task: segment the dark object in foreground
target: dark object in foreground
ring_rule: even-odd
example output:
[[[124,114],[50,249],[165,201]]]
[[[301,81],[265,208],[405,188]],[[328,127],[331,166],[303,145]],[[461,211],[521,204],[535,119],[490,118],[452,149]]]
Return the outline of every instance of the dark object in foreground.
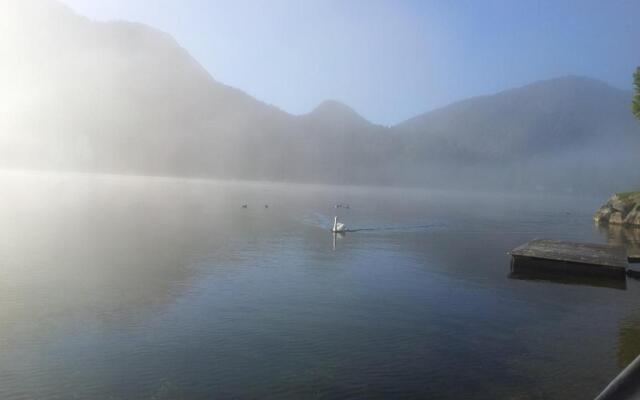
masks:
[[[524,270],[528,269],[540,271],[577,275],[598,276],[625,279],[628,263],[626,249],[621,246],[571,242],[551,240],[536,239],[514,249],[510,253],[512,257],[512,269]]]
[[[636,399],[640,398],[640,355],[621,372],[616,376],[595,400],[614,400]]]
[[[581,275],[561,272],[563,267],[559,267],[559,271],[539,270],[535,268],[519,267],[517,265],[512,264],[512,268],[508,277],[511,279],[554,283],[558,284],[586,286],[601,288],[606,288],[622,290],[627,290],[627,283],[626,279],[621,279],[617,277]]]

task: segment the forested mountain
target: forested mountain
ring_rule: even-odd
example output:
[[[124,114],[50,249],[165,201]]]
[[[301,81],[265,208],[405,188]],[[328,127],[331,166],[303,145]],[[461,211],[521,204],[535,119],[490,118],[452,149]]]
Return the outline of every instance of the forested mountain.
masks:
[[[540,82],[488,96],[469,99],[416,117],[391,128],[370,123],[347,106],[334,101],[324,102],[308,114],[294,116],[217,81],[168,35],[144,25],[125,22],[96,22],[80,16],[54,0],[0,1],[0,167],[148,174],[362,184],[433,185],[444,187],[533,189],[558,188],[570,190],[612,190],[640,180],[640,161],[635,156],[640,149],[640,124],[633,120],[629,108],[631,92],[621,91],[593,79],[569,77]]]

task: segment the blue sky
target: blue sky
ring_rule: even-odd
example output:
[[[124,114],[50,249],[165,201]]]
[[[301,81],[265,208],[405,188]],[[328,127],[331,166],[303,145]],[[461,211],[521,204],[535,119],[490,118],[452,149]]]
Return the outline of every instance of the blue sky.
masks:
[[[539,80],[568,75],[582,75],[600,79],[616,87],[631,89],[631,73],[640,62],[640,0],[577,0],[573,1],[479,0],[472,1],[280,0],[62,0],[77,12],[97,20],[119,19],[146,23],[169,33],[199,61],[217,80],[240,89],[259,99],[295,114],[308,112],[323,100],[333,99],[346,103],[371,121],[388,125],[467,97],[491,93]]]

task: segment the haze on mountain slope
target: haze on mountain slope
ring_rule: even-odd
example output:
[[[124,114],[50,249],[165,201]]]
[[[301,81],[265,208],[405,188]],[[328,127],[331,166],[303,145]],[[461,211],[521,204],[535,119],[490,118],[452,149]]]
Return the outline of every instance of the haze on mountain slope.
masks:
[[[391,128],[371,124],[346,105],[327,100],[307,115],[294,116],[216,81],[168,35],[144,25],[125,22],[93,22],[52,0],[0,1],[0,118],[0,167],[208,177],[363,184],[424,185],[455,188],[536,190],[541,188],[569,190],[611,191],[640,181],[639,162],[634,155],[640,148],[640,127],[629,112],[631,93],[588,78],[568,77],[541,82],[489,96],[469,99],[416,117]]]

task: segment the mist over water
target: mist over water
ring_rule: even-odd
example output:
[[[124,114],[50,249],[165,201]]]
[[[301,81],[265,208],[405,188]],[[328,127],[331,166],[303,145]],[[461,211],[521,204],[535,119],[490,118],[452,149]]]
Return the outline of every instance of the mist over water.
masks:
[[[2,173],[0,273],[0,398],[94,398],[98,399],[251,397],[270,398],[382,398],[408,396],[448,398],[592,398],[638,349],[632,337],[640,325],[639,284],[630,280],[625,290],[509,278],[509,259],[505,252],[527,240],[537,237],[605,242],[610,238],[591,225],[589,217],[599,198],[496,195],[438,191],[307,185],[296,185],[68,174]],[[334,214],[358,231],[335,237],[328,231]],[[334,206],[348,203],[349,209]]]

